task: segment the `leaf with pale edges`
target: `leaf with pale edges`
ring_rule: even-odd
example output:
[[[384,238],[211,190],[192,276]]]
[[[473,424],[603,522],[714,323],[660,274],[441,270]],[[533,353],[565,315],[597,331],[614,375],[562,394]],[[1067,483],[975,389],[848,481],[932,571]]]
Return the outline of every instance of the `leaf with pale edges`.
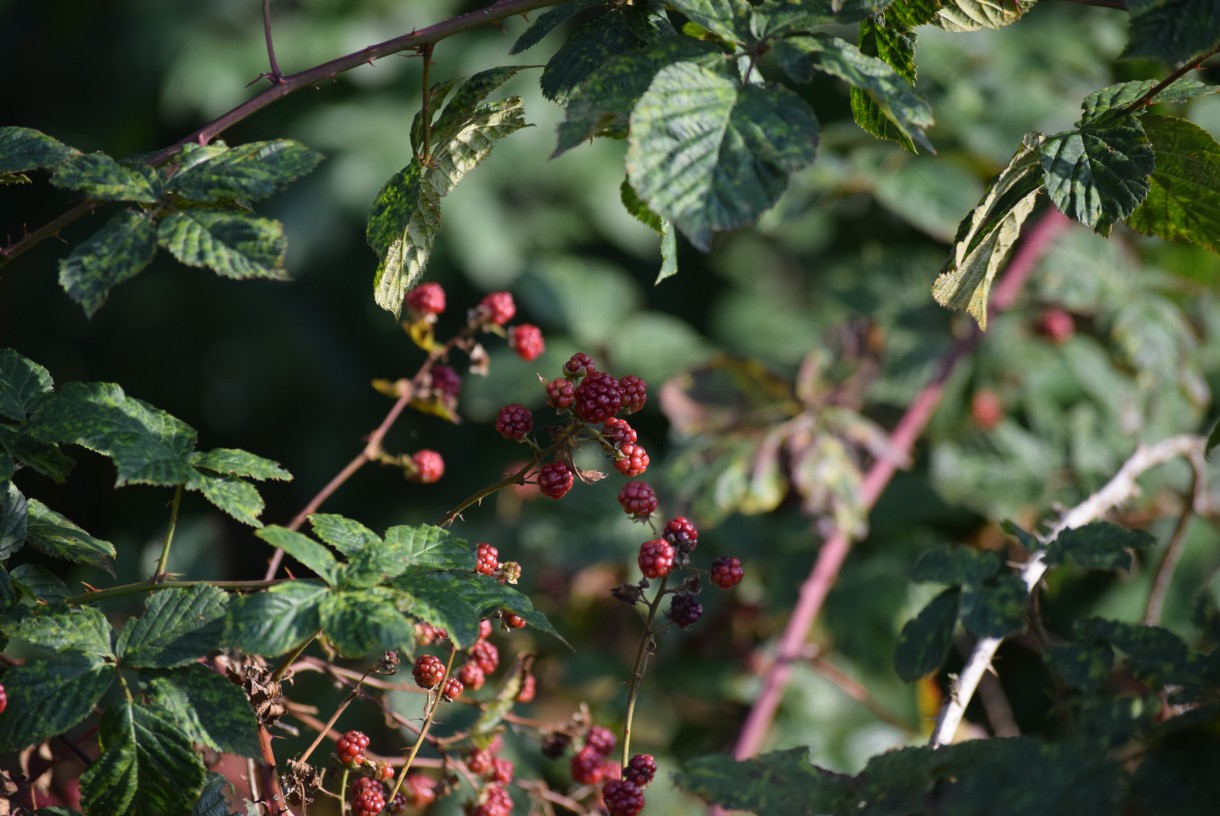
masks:
[[[1125,222],[1140,233],[1193,244],[1220,255],[1220,144],[1206,131],[1189,121],[1172,117],[1144,116],[1142,123],[1156,156],[1156,167],[1149,179],[1149,190],[1142,203]]]
[[[152,676],[147,688],[154,702],[163,709],[190,740],[207,746],[217,751],[251,757],[259,756],[260,751],[257,733],[258,724],[249,700],[239,686],[202,664],[196,663]]]
[[[322,160],[322,155],[293,140],[279,139],[249,143],[213,152],[179,169],[169,182],[169,189],[185,199],[198,202],[253,201],[267,198],[281,191],[294,181],[312,172]]]
[[[932,21],[944,30],[957,33],[977,31],[983,29],[998,29],[1014,23],[1036,4],[1036,0],[945,0]]]
[[[129,209],[115,214],[102,228],[76,247],[70,255],[59,262],[59,281],[62,288],[91,316],[101,307],[113,287],[135,276],[152,261],[156,251],[156,230],[148,216],[138,211]]]
[[[0,127],[0,178],[8,175],[41,168],[53,167],[74,156],[81,155],[79,151],[35,129],[13,126]]]
[[[157,230],[157,242],[184,265],[209,269],[222,276],[237,279],[259,278],[277,280],[286,279],[284,264],[286,244],[282,223],[274,220],[231,211],[192,209],[172,213],[161,220]]]
[[[74,523],[34,498],[28,502],[29,516],[27,531],[27,540],[30,545],[50,556],[75,563],[86,563],[100,568],[113,575],[112,559],[116,556],[115,546],[110,542],[93,536]]]
[[[144,165],[124,165],[107,155],[99,152],[74,156],[56,166],[52,181],[55,186],[78,191],[94,199],[113,201],[127,201],[155,205],[161,194],[161,180],[155,169]]]
[[[224,628],[228,595],[222,590],[202,583],[189,587],[173,587],[159,590],[150,596],[144,616],[129,620],[120,633],[115,650],[123,664],[143,668],[170,668],[190,664],[218,647]]]
[[[8,702],[4,716],[0,717],[0,751],[15,751],[45,740],[74,726],[86,718],[117,676],[117,669],[99,656],[67,651],[45,660],[30,660],[21,665],[8,668],[3,676]]]

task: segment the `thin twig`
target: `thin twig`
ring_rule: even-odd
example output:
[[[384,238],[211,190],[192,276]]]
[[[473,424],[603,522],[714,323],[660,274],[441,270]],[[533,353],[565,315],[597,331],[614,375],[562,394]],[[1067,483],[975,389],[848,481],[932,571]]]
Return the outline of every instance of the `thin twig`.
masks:
[[[1202,507],[1203,498],[1206,494],[1205,483],[1205,465],[1201,456],[1190,457],[1192,467],[1192,481],[1189,498],[1184,500],[1184,505],[1156,569],[1146,605],[1143,621],[1147,626],[1160,622],[1164,602],[1168,594],[1172,579],[1184,547],[1185,533],[1189,528],[1190,522]]]
[[[1182,456],[1202,456],[1204,440],[1196,436],[1176,436],[1150,446],[1141,445],[1113,478],[1097,492],[1066,513],[1042,540],[1045,545],[1053,541],[1064,531],[1083,526],[1100,518],[1116,505],[1138,494],[1137,478],[1147,470]],[[942,708],[930,741],[934,747],[951,741],[982,676],[988,670],[1003,638],[987,637],[978,641],[959,677],[954,691]],[[1048,569],[1041,550],[1032,555],[1022,569],[1020,575],[1028,591],[1032,592]]]
[[[154,576],[159,577],[165,575],[166,568],[173,538],[175,532],[184,486],[180,484],[176,487],[172,502],[170,521]]]
[[[791,673],[791,664],[801,658],[805,641],[828,593],[835,581],[850,548],[851,540],[845,529],[837,528],[821,547],[811,572],[801,587],[798,599],[779,642],[776,655],[763,680],[763,687],[739,733],[733,754],[738,761],[752,756],[758,751],[774,717]],[[913,400],[891,434],[888,447],[899,455],[877,460],[862,482],[860,502],[865,511],[871,509],[896,471],[898,461],[909,457],[915,443],[934,413],[946,383],[960,362],[970,354],[981,338],[981,334],[976,326],[949,349],[932,379]],[[1001,312],[1010,306],[1037,262],[1070,221],[1055,209],[1049,209],[1030,229],[991,297],[991,312]]]
[[[1125,106],[1122,110],[1130,112],[1151,104],[1159,94],[1183,76],[1191,71],[1198,69],[1205,61],[1220,52],[1220,45],[1200,57],[1178,68],[1137,99]]]
[[[273,42],[271,26],[270,0],[263,0],[262,7],[265,38],[270,70],[269,74],[264,74],[274,85],[282,82],[283,76],[279,68],[276,57]]]

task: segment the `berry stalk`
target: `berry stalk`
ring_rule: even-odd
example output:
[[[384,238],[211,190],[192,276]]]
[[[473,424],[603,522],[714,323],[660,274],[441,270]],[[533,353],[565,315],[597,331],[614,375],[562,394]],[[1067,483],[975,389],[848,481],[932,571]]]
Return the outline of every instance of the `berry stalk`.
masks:
[[[649,656],[655,648],[653,624],[665,593],[668,575],[662,579],[654,598],[650,601],[644,627],[633,666],[631,682],[626,707],[622,744],[622,766],[626,768],[631,758],[630,745],[635,705],[638,698]]]
[[[414,743],[398,775],[393,788],[386,800],[392,802],[399,793],[419,751],[427,736],[443,697],[443,693],[450,676],[457,651],[456,645],[451,643],[449,657],[445,667],[445,671],[441,680],[436,686],[436,693],[426,708],[424,720]]]

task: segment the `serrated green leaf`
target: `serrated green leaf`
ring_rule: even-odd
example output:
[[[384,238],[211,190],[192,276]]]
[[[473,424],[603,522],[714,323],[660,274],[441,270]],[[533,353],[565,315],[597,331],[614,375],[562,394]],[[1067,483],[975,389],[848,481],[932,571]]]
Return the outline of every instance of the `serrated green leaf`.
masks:
[[[27,530],[27,540],[33,547],[50,556],[75,563],[86,563],[100,568],[113,575],[112,559],[117,555],[114,546],[111,542],[94,537],[80,527],[34,498],[29,503],[29,520]]]
[[[563,103],[576,88],[601,70],[602,66],[614,56],[631,52],[644,44],[627,20],[627,15],[642,13],[629,6],[622,6],[606,14],[585,22],[579,26],[551,58],[542,72],[539,82],[542,93],[548,100]]]
[[[610,58],[572,92],[565,107],[565,120],[557,127],[557,145],[552,158],[599,135],[626,136],[631,111],[649,86],[658,70],[671,63],[680,61],[710,64],[720,59],[724,52],[715,44],[681,36],[664,38],[641,49]]]
[[[1212,0],[1128,0],[1126,6],[1130,14],[1128,43],[1122,55],[1126,58],[1145,58],[1160,59],[1167,63],[1190,62],[1192,58],[1220,47],[1220,10]]]
[[[437,112],[450,92],[457,84],[460,78],[451,78],[451,79],[432,84],[428,92],[427,120],[430,127]],[[412,155],[419,158],[425,135],[425,110],[422,105],[413,118],[410,135],[412,151]]]
[[[316,536],[333,547],[344,555],[350,556],[367,546],[381,540],[376,534],[355,520],[336,514],[316,513],[308,517]]]
[[[952,636],[957,621],[961,591],[955,586],[937,595],[916,617],[905,624],[899,636],[893,659],[894,668],[899,677],[907,682],[913,682],[930,673],[938,670],[943,664],[952,645]]]
[[[113,458],[117,472],[116,487],[133,482],[171,486],[187,483],[195,472],[186,459],[195,443],[195,432],[191,427],[168,414],[124,393],[118,385],[110,383],[67,383],[50,399],[44,400],[28,424],[28,431],[36,438],[49,443],[75,444]]]
[[[38,743],[76,725],[87,717],[114,680],[117,669],[98,657],[74,652],[65,652],[45,660],[30,660],[5,672],[3,679],[8,699],[7,709],[0,718],[0,751],[15,751]]]
[[[875,18],[867,19],[861,23],[858,44],[862,54],[880,59],[892,68],[897,75],[913,85],[916,79],[915,60],[916,34],[908,29],[890,25],[888,15],[879,19]],[[887,117],[873,97],[863,89],[852,85],[850,89],[850,103],[854,120],[861,128],[875,136],[895,142],[910,152],[916,152],[914,142]]]
[[[714,233],[750,224],[777,201],[786,188],[790,175],[815,160],[818,121],[801,97],[780,86],[742,85],[728,70],[714,70],[694,63],[680,62],[661,69],[632,113],[626,164],[630,183],[652,210],[670,221],[700,249],[709,251]]]
[[[279,526],[269,526],[257,531],[256,535],[272,546],[282,549],[285,553],[299,561],[332,586],[338,584],[340,565],[327,548],[302,534]]]
[[[1220,145],[1207,131],[1183,119],[1155,116],[1144,116],[1142,123],[1156,156],[1156,167],[1149,180],[1149,190],[1142,203],[1127,220],[1128,225],[1141,233],[1194,244],[1220,254],[1220,167]]]
[[[1107,114],[1121,113],[1120,109],[1137,101],[1159,84],[1154,80],[1141,80],[1117,83],[1098,90],[1088,95],[1082,103],[1082,118],[1080,124],[1086,123]],[[1157,93],[1147,104],[1178,103],[1220,91],[1220,87],[1208,85],[1184,76]]]
[[[982,584],[967,584],[963,589],[960,601],[960,615],[964,628],[978,637],[1005,637],[1023,630],[1025,623],[1025,609],[1029,592],[1023,580],[1016,574],[1004,573]]]
[[[900,29],[908,30],[932,22],[937,13],[944,4],[944,0],[899,0],[885,7],[882,13],[887,25]]]
[[[211,503],[238,521],[257,528],[262,527],[262,523],[258,518],[266,506],[256,488],[244,480],[227,476],[217,476],[197,471],[186,484],[187,489],[199,492]]]
[[[672,5],[681,13],[704,29],[711,32],[732,43],[743,43],[752,41],[757,24],[753,24],[752,5],[744,0],[673,0]]]
[[[391,178],[378,194],[371,211],[366,232],[367,242],[380,259],[373,284],[376,304],[399,317],[405,294],[422,275],[440,226],[440,202],[462,178],[488,156],[497,140],[526,126],[521,98],[513,97],[499,102],[477,106],[463,126],[450,141],[434,143],[429,165],[425,170],[416,160]]]
[[[305,580],[291,580],[277,585],[264,592],[258,592],[235,598],[230,601],[222,643],[250,653],[274,657],[285,653],[299,646],[319,631],[321,624],[319,606],[331,590],[320,582]]]
[[[275,480],[292,481],[292,475],[276,462],[239,449],[215,449],[205,452],[191,453],[190,460],[195,467],[213,471],[224,475],[259,480]]]
[[[348,657],[361,657],[370,653],[408,648],[414,644],[414,625],[396,609],[393,592],[373,588],[350,591],[337,591],[326,594],[319,608],[323,632],[334,648],[342,655]]]
[[[945,0],[932,22],[945,30],[952,32],[969,32],[984,29],[998,29],[1017,21],[1035,4],[1036,0]]]
[[[59,281],[62,288],[91,316],[102,306],[112,288],[136,275],[152,261],[156,250],[156,232],[150,219],[143,213],[133,210],[126,210],[114,215],[103,228],[78,245],[70,255],[59,262]]]
[[[191,742],[201,743],[217,751],[252,757],[260,755],[257,732],[258,724],[249,701],[239,686],[201,664],[192,664],[157,676],[148,683],[148,689],[154,703],[160,707]]]
[[[60,578],[41,566],[27,563],[18,566],[11,570],[10,576],[15,587],[24,595],[39,602],[53,604],[64,601],[70,595],[65,584]]]
[[[996,575],[1002,568],[1003,562],[999,554],[993,551],[979,550],[967,547],[955,547],[950,549],[929,550],[921,554],[912,570],[911,580],[918,582],[925,582],[955,585],[970,583],[980,583]]]
[[[279,280],[285,279],[284,259],[286,243],[282,224],[277,221],[234,212],[194,209],[172,213],[161,220],[157,230],[157,242],[184,265],[210,269],[223,276],[236,279],[261,278]]]
[[[1046,563],[1051,566],[1070,562],[1089,569],[1101,569],[1130,570],[1132,563],[1129,550],[1153,547],[1156,542],[1154,537],[1143,531],[1126,529],[1110,523],[1098,521],[1082,527],[1065,530],[1053,541],[1047,545],[1044,558]]]
[[[1048,668],[1070,685],[1085,691],[1093,691],[1101,689],[1111,676],[1114,660],[1113,650],[1107,645],[1090,641],[1081,641],[1051,648],[1044,654]]]
[[[387,536],[386,540],[377,539],[350,556],[342,581],[345,587],[371,587],[382,583],[401,574],[413,565],[411,558],[417,548],[411,537],[402,538],[396,537],[392,539]]]
[[[107,709],[102,718],[100,738],[104,748],[100,757],[81,774],[80,783],[82,804],[88,813],[125,814],[168,814],[189,812],[202,788],[206,772],[201,759],[191,745],[187,737],[163,711],[124,699]]]
[[[12,481],[0,482],[0,561],[6,560],[24,544],[27,538],[28,518],[28,502]]]
[[[50,373],[43,367],[21,355],[11,348],[2,348],[0,352],[0,416],[20,422],[25,422],[36,401],[44,395],[51,392],[54,384]]]
[[[249,143],[213,153],[180,169],[170,180],[168,188],[183,198],[196,202],[255,201],[275,195],[294,181],[312,172],[323,159],[322,155],[294,141],[284,139]]]
[[[475,580],[472,572],[466,574],[417,569],[412,569],[393,581],[393,586],[400,594],[398,601],[399,607],[407,614],[446,630],[454,644],[460,648],[469,647],[478,637],[480,619],[485,617],[466,595],[467,587]]]
[[[16,471],[16,461],[47,476],[58,483],[62,483],[71,471],[74,464],[73,460],[61,451],[56,445],[39,442],[26,433],[24,428],[0,423],[0,480],[8,480]]]
[[[515,55],[528,49],[540,42],[544,37],[560,25],[577,15],[590,9],[606,5],[605,0],[575,0],[550,9],[541,15],[514,43],[509,50],[509,55]]]
[[[0,127],[0,174],[10,174],[47,167],[53,167],[74,156],[80,155],[80,152],[39,131],[29,128],[12,126]]]
[[[404,526],[392,527],[386,531],[386,541],[402,551],[404,559],[410,567],[422,567],[439,570],[473,570],[477,559],[473,549],[467,541],[454,535],[448,529],[432,525]]]
[[[820,26],[858,22],[866,19],[889,7],[893,0],[869,0],[841,2],[837,0],[769,0],[754,5],[749,26],[754,39],[760,40],[777,38],[799,32],[808,32]]]
[[[1021,226],[1032,211],[1041,187],[1041,176],[1037,152],[1037,141],[1028,138],[997,178],[981,202],[960,224],[950,259],[937,278],[932,289],[935,300],[944,307],[968,312],[984,331],[987,325],[989,291],[996,274],[1004,262],[1020,234]]]
[[[112,629],[104,615],[95,607],[57,608],[49,611],[40,607],[34,611],[8,618],[0,628],[7,637],[21,640],[39,647],[55,651],[68,651],[103,657],[113,657],[111,642]]]
[[[1062,212],[1104,235],[1113,223],[1129,216],[1149,193],[1149,177],[1155,168],[1155,154],[1139,119],[1132,115],[1118,119],[1095,120],[1079,129],[1048,136],[1038,150],[1046,188],[1051,199]]]
[[[239,816],[229,811],[226,795],[234,789],[232,784],[221,774],[213,771],[209,771],[197,802],[191,812],[191,816]]]
[[[672,223],[654,213],[632,188],[628,180],[624,179],[620,188],[620,196],[625,209],[635,218],[659,234],[661,241],[662,264],[654,285],[677,274],[677,254],[676,231]]]
[[[434,144],[444,145],[457,138],[480,113],[480,105],[486,97],[526,67],[509,65],[496,67],[478,72],[462,83],[434,122],[432,133]]]
[[[1191,651],[1180,637],[1169,630],[1159,626],[1141,625],[1097,618],[1085,618],[1076,624],[1077,632],[1084,637],[1104,641],[1126,654],[1125,669],[1138,679],[1156,688],[1168,685],[1192,686],[1201,683],[1205,662],[1203,656]]]
[[[187,588],[176,587],[159,590],[150,596],[144,617],[128,621],[121,632],[115,650],[124,665],[145,668],[171,668],[191,663],[218,647],[224,628],[228,595],[216,587],[200,584]]]
[[[493,618],[502,610],[510,611],[520,616],[531,626],[551,635],[567,645],[567,641],[556,631],[546,616],[534,609],[532,603],[528,597],[512,587],[500,583],[494,578],[476,573],[468,576],[459,574],[454,576],[457,580],[466,582],[462,585],[463,598],[476,609],[476,619]]]
[[[98,152],[74,156],[57,165],[51,182],[58,187],[80,191],[92,199],[156,204],[161,194],[160,179],[155,169],[144,165],[123,165],[108,155]]]
[[[794,816],[819,814],[857,812],[855,789],[852,778],[826,771],[810,763],[808,748],[801,747],[775,752],[738,762],[728,755],[706,756],[687,762],[683,771],[674,776],[678,786],[708,802],[733,810],[740,809],[762,814],[790,814]]]
[[[875,104],[882,115],[912,141],[930,153],[936,153],[923,131],[933,124],[932,110],[928,103],[914,88],[910,81],[881,59],[864,53],[857,47],[841,39],[827,35],[810,35],[786,39],[774,45],[773,52],[781,67],[796,81],[809,81],[819,72],[838,77],[866,94]]]

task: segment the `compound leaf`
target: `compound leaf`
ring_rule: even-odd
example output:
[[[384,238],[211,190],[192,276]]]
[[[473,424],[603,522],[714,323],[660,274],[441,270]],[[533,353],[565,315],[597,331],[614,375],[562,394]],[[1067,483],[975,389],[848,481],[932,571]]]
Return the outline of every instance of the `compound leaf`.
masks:
[[[47,555],[75,563],[86,563],[102,568],[113,575],[111,561],[116,555],[114,544],[95,537],[36,499],[28,501],[29,516],[26,534],[28,542],[34,547]]]
[[[332,586],[338,583],[340,567],[338,562],[327,548],[305,535],[283,527],[272,525],[259,530],[255,534],[272,546],[282,549],[285,553],[299,561]]]
[[[150,219],[143,213],[130,209],[113,215],[104,227],[76,247],[70,255],[59,262],[59,281],[62,288],[91,316],[101,307],[113,287],[135,276],[151,262],[156,252],[156,232]]]
[[[9,617],[0,628],[7,637],[21,640],[47,650],[76,652],[103,657],[113,657],[111,646],[111,626],[103,614],[95,607],[59,608],[48,610],[44,607],[36,607],[34,611]]]
[[[261,496],[255,487],[243,480],[232,477],[215,475],[196,471],[187,483],[187,488],[200,493],[211,503],[238,521],[257,528],[263,526],[258,518],[265,506]]]
[[[1126,5],[1129,12],[1129,40],[1122,56],[1129,58],[1145,58],[1160,59],[1167,63],[1188,62],[1194,57],[1220,46],[1220,10],[1212,0],[1130,0]]]
[[[1019,19],[1035,4],[1036,0],[945,0],[932,22],[949,32],[969,32],[984,29],[998,29],[1008,25]]]
[[[285,279],[284,259],[286,243],[282,224],[278,221],[230,211],[192,209],[172,213],[161,220],[157,230],[157,242],[184,265],[210,269],[222,276],[237,279],[262,278],[280,280]]]
[[[661,32],[658,28],[660,20],[650,14],[648,9],[625,5],[580,25],[547,63],[540,78],[540,87],[544,97],[562,104],[578,86],[597,75],[612,57],[633,51]]]
[[[292,475],[276,462],[239,449],[214,449],[206,452],[196,452],[191,455],[190,460],[195,467],[212,471],[223,475],[260,480],[278,480],[291,481]]]
[[[1079,129],[1048,136],[1040,146],[1039,157],[1044,173],[1044,182],[1051,199],[1062,212],[1105,235],[1113,223],[1130,215],[1146,197],[1150,189],[1149,178],[1155,167],[1155,154],[1139,119],[1134,116],[1085,120]]]
[[[741,85],[731,72],[684,61],[666,67],[659,72],[632,112],[626,164],[631,185],[655,213],[669,220],[699,248],[709,251],[714,233],[751,223],[776,202],[787,186],[790,175],[815,159],[818,125],[812,111],[798,95],[780,86]]]
[[[44,395],[51,392],[54,384],[50,373],[43,367],[21,355],[11,348],[2,348],[0,352],[0,416],[20,422],[24,422],[31,412],[36,401]]]
[[[1117,83],[1098,90],[1088,95],[1082,103],[1082,122],[1093,120],[1131,104],[1142,98],[1158,84],[1155,80],[1142,80]],[[1188,77],[1182,77],[1156,94],[1147,104],[1160,104],[1184,102],[1197,97],[1220,92],[1220,87],[1206,84]]]
[[[484,615],[472,605],[471,599],[466,596],[467,587],[474,579],[471,572],[466,574],[413,569],[393,581],[394,588],[400,592],[399,605],[407,614],[446,630],[454,644],[460,648],[466,648],[477,639],[479,632],[479,622]]]
[[[190,587],[176,587],[163,589],[152,594],[143,617],[128,622],[120,634],[115,651],[125,665],[146,668],[170,668],[191,663],[218,647],[224,627],[228,597],[223,590],[203,584]]]
[[[936,671],[943,665],[952,644],[952,637],[958,614],[961,590],[954,586],[937,595],[916,617],[905,624],[899,637],[893,660],[896,673],[906,682],[913,682],[930,673]]]
[[[161,195],[160,177],[154,169],[145,165],[123,165],[108,155],[99,152],[74,156],[57,165],[51,182],[56,186],[79,191],[91,198],[100,200],[137,202],[147,204],[155,204]]]
[[[45,660],[30,660],[5,672],[3,679],[8,698],[8,706],[0,721],[0,751],[15,751],[42,741],[76,725],[87,717],[114,680],[117,669],[97,656],[68,651]]]
[[[337,591],[329,593],[324,597],[319,608],[323,632],[339,653],[348,657],[360,657],[372,652],[392,649],[399,650],[412,646],[414,637],[414,627],[395,606],[393,592],[373,588],[350,591]]]
[[[514,42],[509,51],[509,55],[515,55],[528,49],[540,42],[545,36],[571,18],[587,10],[606,5],[605,0],[576,0],[555,7],[540,15],[534,23]]]
[[[474,550],[467,541],[454,535],[447,529],[431,525],[407,526],[403,525],[388,528],[384,539],[395,548],[409,567],[423,567],[438,570],[473,570],[476,562]]]
[[[294,141],[281,139],[249,143],[231,148],[216,150],[200,156],[177,172],[169,182],[169,189],[185,199],[198,202],[253,201],[269,197],[281,191],[292,182],[312,172],[322,160],[322,155]]]
[[[1024,612],[1029,592],[1023,580],[1015,574],[1004,573],[982,584],[969,584],[963,587],[960,605],[960,613],[963,626],[975,636],[1002,638],[1020,631],[1024,626]]]
[[[727,755],[706,756],[687,762],[684,771],[676,775],[676,783],[685,790],[707,801],[729,809],[742,809],[757,813],[792,814],[845,813],[856,809],[855,786],[851,778],[826,771],[811,764],[807,747],[774,752],[739,762]]]
[[[80,155],[80,152],[39,131],[29,128],[12,126],[0,127],[0,178],[8,175],[41,168],[53,167],[74,156]]]
[[[318,632],[321,625],[319,606],[331,590],[323,583],[307,580],[291,580],[272,587],[266,591],[234,598],[230,601],[222,643],[247,652],[269,656],[279,656],[297,647]]]
[[[192,664],[154,677],[147,685],[154,702],[164,710],[191,741],[206,745],[214,750],[245,756],[258,756],[260,751],[257,734],[258,725],[249,701],[239,686],[201,664]]]
[[[315,534],[323,541],[329,544],[344,555],[351,556],[364,548],[380,541],[379,537],[365,526],[354,520],[337,514],[314,513],[309,519]]]
[[[1004,565],[998,553],[987,550],[979,550],[968,547],[955,547],[948,549],[939,549],[926,551],[920,555],[912,571],[912,581],[956,585],[970,583],[980,583],[996,575]]]
[[[1191,243],[1220,254],[1220,173],[1220,145],[1207,131],[1188,121],[1172,117],[1145,116],[1142,123],[1156,156],[1155,169],[1149,179],[1149,191],[1141,204],[1125,222],[1137,231],[1167,239]]]
[[[1126,529],[1100,520],[1082,527],[1065,530],[1054,540],[1047,545],[1044,558],[1047,564],[1052,566],[1070,562],[1089,569],[1110,570],[1129,570],[1132,565],[1130,550],[1146,548],[1155,545],[1155,538],[1143,531]]]

